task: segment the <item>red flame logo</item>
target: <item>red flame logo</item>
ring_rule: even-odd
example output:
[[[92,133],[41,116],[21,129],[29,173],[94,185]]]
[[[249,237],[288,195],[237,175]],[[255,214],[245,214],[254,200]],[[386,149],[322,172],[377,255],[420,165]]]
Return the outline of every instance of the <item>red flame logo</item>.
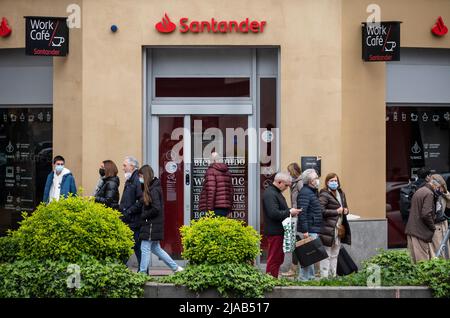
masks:
[[[432,31],[432,33],[438,36],[442,36],[446,34],[448,31],[448,29],[446,25],[445,25],[441,16],[440,15],[436,22],[431,31]]]
[[[161,22],[156,23],[155,27],[159,32],[164,33],[168,33],[172,32],[176,29],[176,25],[172,22],[170,20],[167,14],[166,12]]]
[[[10,35],[12,30],[11,29],[8,24],[7,20],[4,16],[0,24],[0,36],[2,37],[6,37]]]

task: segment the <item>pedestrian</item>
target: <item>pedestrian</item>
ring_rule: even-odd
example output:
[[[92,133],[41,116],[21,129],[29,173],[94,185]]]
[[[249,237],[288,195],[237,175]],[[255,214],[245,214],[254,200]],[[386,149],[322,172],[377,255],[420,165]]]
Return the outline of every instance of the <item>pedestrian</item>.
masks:
[[[141,260],[139,268],[139,272],[148,273],[149,262],[151,253],[153,253],[159,257],[172,271],[177,272],[184,270],[174,262],[174,260],[160,247],[160,241],[164,239],[164,210],[162,190],[160,180],[156,177],[154,175],[153,169],[148,165],[144,165],[139,170],[139,180],[141,184],[143,193],[142,201],[143,201],[139,239],[140,239],[141,256]]]
[[[436,212],[435,225],[436,229],[433,235],[431,246],[431,250],[433,257],[434,257],[440,246],[448,229],[448,222],[447,215],[450,215],[450,194],[448,191],[447,186],[445,181],[441,175],[436,175],[436,178],[441,186],[435,191],[436,208]],[[447,246],[445,251],[441,251],[440,257],[446,257],[450,256],[449,245],[447,241]]]
[[[267,187],[263,195],[264,230],[264,232],[267,238],[268,246],[268,252],[266,268],[266,272],[276,278],[278,277],[280,267],[284,260],[283,244],[284,230],[282,225],[282,221],[289,216],[295,217],[299,214],[300,210],[295,208],[289,208],[287,204],[286,200],[282,194],[291,184],[291,178],[289,174],[285,172],[280,172],[275,175],[274,182]]]
[[[322,208],[318,196],[318,190],[320,185],[320,181],[317,172],[313,169],[307,169],[302,173],[301,178],[304,184],[297,197],[297,208],[303,209],[298,219],[297,230],[301,238],[311,237],[316,240],[320,232],[322,223]],[[315,271],[314,264],[300,269],[298,279],[303,281],[315,279]]]
[[[290,187],[290,191],[291,205],[293,208],[297,208],[297,197],[299,192],[303,186],[303,182],[301,180],[301,167],[296,163],[294,162],[288,165],[287,169],[292,179],[292,183]],[[295,253],[291,253],[292,255],[292,262],[289,270],[281,274],[282,276],[286,276],[288,277],[297,275],[298,269],[298,260]],[[294,224],[294,228],[297,229],[297,217],[293,217],[292,220]]]
[[[434,223],[436,214],[436,207],[435,192],[442,186],[439,181],[437,175],[432,175],[429,182],[415,192],[412,198],[410,214],[406,226],[405,233],[407,236],[407,245],[411,258],[414,263],[421,260],[428,260],[432,258],[434,253],[431,244],[436,227]]]
[[[58,155],[53,158],[53,171],[48,175],[45,186],[44,191],[43,202],[48,203],[54,200],[57,201],[60,199],[60,195],[66,197],[70,194],[77,195],[77,190],[74,177],[69,169],[65,168],[65,160],[62,156]]]
[[[232,208],[233,196],[232,177],[228,167],[225,163],[221,162],[219,155],[216,151],[211,154],[211,162],[205,174],[203,186],[200,196],[199,205],[199,211],[214,211],[215,215],[226,217]]]
[[[323,244],[329,257],[320,262],[321,278],[336,277],[337,271],[337,262],[340,249],[341,243],[351,244],[351,240],[350,227],[347,218],[349,211],[345,194],[340,181],[336,173],[329,173],[325,179],[325,185],[321,190],[319,196],[319,200],[322,207],[323,218],[320,236]]]
[[[134,243],[134,251],[139,265],[141,261],[140,245],[139,242],[140,217],[142,210],[142,203],[139,201],[142,197],[142,191],[138,173],[139,163],[137,159],[131,156],[126,156],[123,162],[123,168],[125,179],[125,183],[123,192],[119,206],[119,211],[123,214],[122,220],[129,225],[130,228],[133,232]]]
[[[101,203],[107,206],[117,210],[119,209],[119,190],[120,180],[117,175],[118,173],[118,169],[115,163],[111,160],[106,160],[101,163],[99,170],[99,174],[100,176],[95,192],[94,191],[95,202]]]

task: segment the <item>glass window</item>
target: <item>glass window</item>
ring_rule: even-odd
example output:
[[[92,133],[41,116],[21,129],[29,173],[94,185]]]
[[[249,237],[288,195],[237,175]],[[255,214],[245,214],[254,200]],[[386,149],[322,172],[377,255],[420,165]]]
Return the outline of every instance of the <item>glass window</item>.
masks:
[[[276,139],[275,135],[276,131],[273,129],[277,127],[277,117],[276,104],[277,100],[276,95],[276,78],[260,78],[260,127],[261,127],[259,135],[260,149],[260,167],[261,171],[260,180],[260,233],[263,235],[261,243],[262,254],[261,257],[261,262],[265,262],[267,258],[267,239],[264,233],[264,217],[262,201],[263,194],[268,185],[272,183],[277,166],[276,159]],[[269,131],[274,134],[270,136]]]
[[[191,78],[186,77],[182,78],[155,78],[155,97],[250,97],[250,79],[246,77],[222,78]]]
[[[0,108],[0,226],[0,236],[5,235],[8,229],[17,229],[22,211],[32,212],[42,200],[46,179],[52,168],[52,108],[10,108]]]
[[[411,177],[415,177],[418,169],[425,166],[442,175],[449,185],[450,167],[450,107],[425,106],[388,106],[386,110],[386,163],[386,178],[387,183],[386,192],[386,210],[388,222],[388,247],[406,247],[406,238],[404,234],[404,227],[399,210],[400,189],[407,184]]]

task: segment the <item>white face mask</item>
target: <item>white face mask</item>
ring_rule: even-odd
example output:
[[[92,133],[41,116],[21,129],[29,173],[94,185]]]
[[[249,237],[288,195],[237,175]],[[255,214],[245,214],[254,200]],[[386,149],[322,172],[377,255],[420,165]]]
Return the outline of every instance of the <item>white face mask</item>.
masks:
[[[316,189],[319,189],[320,185],[320,181],[321,180],[318,179],[314,180],[314,185]]]
[[[132,174],[129,172],[125,172],[124,175],[125,179],[128,180],[131,176]]]

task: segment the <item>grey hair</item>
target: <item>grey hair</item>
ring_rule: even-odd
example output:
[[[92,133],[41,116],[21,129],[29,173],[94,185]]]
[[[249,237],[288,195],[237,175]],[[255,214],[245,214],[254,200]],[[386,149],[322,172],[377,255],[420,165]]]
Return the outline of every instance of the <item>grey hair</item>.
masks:
[[[304,184],[309,184],[312,179],[313,181],[313,174],[316,175],[317,175],[317,173],[315,169],[307,169],[302,173],[301,178]]]
[[[288,172],[279,172],[275,175],[274,180],[275,181],[292,182],[292,178]]]
[[[135,157],[131,156],[126,156],[125,159],[130,164],[134,166],[136,168],[134,169],[139,169],[139,163],[137,159]]]

